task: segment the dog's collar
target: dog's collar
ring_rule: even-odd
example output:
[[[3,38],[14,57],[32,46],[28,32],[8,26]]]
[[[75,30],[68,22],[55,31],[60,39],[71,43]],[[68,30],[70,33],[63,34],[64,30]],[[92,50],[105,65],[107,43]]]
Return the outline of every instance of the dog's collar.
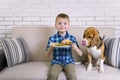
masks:
[[[100,43],[98,47],[97,45],[97,49],[98,49],[102,46],[103,42],[103,40],[100,36]],[[86,47],[90,48],[92,46],[90,45]]]
[[[100,42],[99,46],[97,46],[98,49],[102,46],[103,42],[102,38],[100,36]]]

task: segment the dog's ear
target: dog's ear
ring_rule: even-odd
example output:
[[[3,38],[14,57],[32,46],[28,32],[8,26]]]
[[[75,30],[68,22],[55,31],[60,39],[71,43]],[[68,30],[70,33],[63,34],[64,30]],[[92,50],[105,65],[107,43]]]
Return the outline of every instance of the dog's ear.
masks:
[[[92,40],[91,43],[92,48],[93,46],[97,46],[98,47],[100,43],[100,39],[99,34],[96,34]]]
[[[83,34],[83,38],[85,38],[85,34]]]
[[[83,38],[85,38],[85,35],[87,30],[85,30],[83,34]]]

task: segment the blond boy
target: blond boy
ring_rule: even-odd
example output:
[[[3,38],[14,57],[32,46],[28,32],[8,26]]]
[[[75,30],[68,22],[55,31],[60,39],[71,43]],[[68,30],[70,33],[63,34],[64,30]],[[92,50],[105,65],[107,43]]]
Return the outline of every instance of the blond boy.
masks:
[[[72,56],[72,50],[76,51],[76,53],[78,53],[81,57],[82,53],[81,50],[80,50],[75,37],[72,35],[68,33],[68,30],[70,26],[70,22],[69,17],[67,14],[61,13],[62,14],[58,14],[55,21],[55,28],[56,28],[58,32],[52,36],[49,37],[48,44],[46,48],[46,56],[49,57],[52,53],[53,59],[51,62],[50,70],[48,76],[47,80],[58,80],[59,73],[63,70],[66,75],[67,80],[76,80],[75,67],[74,62],[75,64],[74,58]],[[71,47],[56,47],[56,45],[51,45],[51,43],[54,44],[52,43],[57,43],[66,44],[69,39],[72,43],[70,46]]]

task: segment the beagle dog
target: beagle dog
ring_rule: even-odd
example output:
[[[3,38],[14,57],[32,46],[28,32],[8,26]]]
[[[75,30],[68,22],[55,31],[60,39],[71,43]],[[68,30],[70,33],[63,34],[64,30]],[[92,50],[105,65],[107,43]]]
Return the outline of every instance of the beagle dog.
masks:
[[[104,53],[105,49],[105,45],[101,37],[100,36],[99,31],[94,27],[89,27],[84,31],[83,36],[82,45],[87,47],[87,49],[88,55],[87,53],[88,58],[88,62],[87,71],[91,71],[92,69],[92,61],[95,60],[97,64],[98,66],[99,64],[99,72],[104,72],[104,62],[105,58]]]

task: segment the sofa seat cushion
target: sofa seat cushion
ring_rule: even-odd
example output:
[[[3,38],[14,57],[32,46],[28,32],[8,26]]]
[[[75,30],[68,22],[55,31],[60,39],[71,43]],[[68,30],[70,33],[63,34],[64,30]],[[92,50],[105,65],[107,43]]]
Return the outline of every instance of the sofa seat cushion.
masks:
[[[0,76],[0,80],[43,80],[41,79],[45,80],[47,76],[48,68],[49,63],[48,65],[48,63],[40,62],[29,62],[27,63],[19,64],[11,67],[9,68],[10,67],[3,69],[5,70],[1,71]]]
[[[0,72],[0,80],[46,80],[47,78],[47,76],[50,64],[48,63],[50,62],[27,62],[29,63],[20,64],[13,66],[9,68],[6,68]],[[87,72],[86,69],[85,65],[81,64],[82,65],[76,64],[75,66],[77,78],[77,80],[120,80],[120,75],[119,77],[120,72],[119,69],[111,67],[112,66],[105,65],[105,73],[98,73],[98,70],[94,67],[92,71],[91,72]],[[66,80],[66,78],[63,72],[59,75],[59,79],[57,80]],[[113,78],[113,73],[116,76],[114,77]]]

